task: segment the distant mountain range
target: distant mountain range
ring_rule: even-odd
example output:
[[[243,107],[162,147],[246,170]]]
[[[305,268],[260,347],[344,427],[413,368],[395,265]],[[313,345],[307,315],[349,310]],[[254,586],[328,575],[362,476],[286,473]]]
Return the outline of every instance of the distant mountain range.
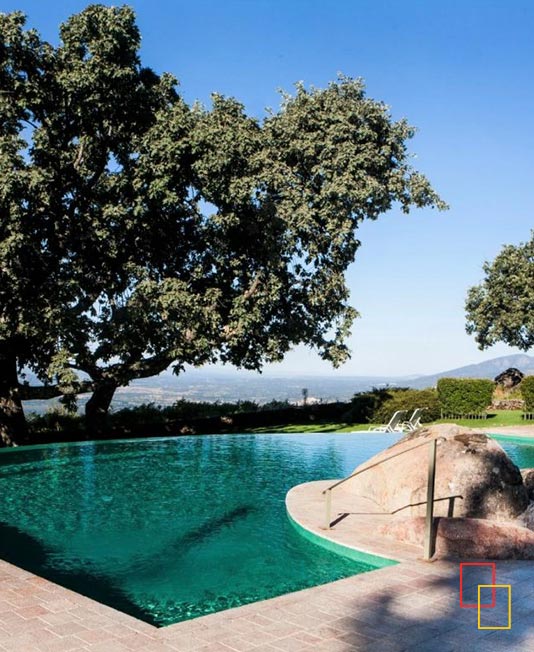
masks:
[[[249,372],[233,372],[211,371],[204,369],[191,369],[177,377],[167,371],[156,377],[134,381],[127,387],[117,390],[112,406],[115,410],[145,403],[153,403],[157,405],[169,405],[181,399],[192,401],[223,402],[252,401],[261,404],[274,400],[296,402],[302,401],[302,389],[307,388],[309,401],[347,401],[356,393],[376,387],[390,386],[420,388],[433,387],[440,377],[452,377],[493,378],[507,368],[516,367],[526,374],[534,374],[534,358],[521,353],[497,358],[479,363],[420,377],[354,376],[280,376],[262,375]],[[43,413],[53,405],[53,401],[26,401],[25,410]],[[87,397],[81,396],[79,402],[81,408],[86,401]]]
[[[500,357],[479,363],[465,366],[431,375],[422,376],[408,381],[407,386],[418,388],[434,386],[439,378],[446,377],[455,377],[488,378],[493,379],[501,372],[511,367],[517,368],[526,375],[534,375],[534,358],[525,354],[514,354]]]

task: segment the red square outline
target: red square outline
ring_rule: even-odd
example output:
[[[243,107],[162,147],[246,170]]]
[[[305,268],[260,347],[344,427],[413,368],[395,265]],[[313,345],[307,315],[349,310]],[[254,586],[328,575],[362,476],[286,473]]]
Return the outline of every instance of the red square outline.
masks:
[[[478,608],[478,603],[464,604],[462,595],[463,589],[463,566],[492,566],[492,580],[491,584],[496,584],[496,566],[495,562],[462,562],[460,565],[460,608]],[[495,588],[492,588],[492,604],[480,604],[480,608],[494,608],[496,605],[496,593]]]

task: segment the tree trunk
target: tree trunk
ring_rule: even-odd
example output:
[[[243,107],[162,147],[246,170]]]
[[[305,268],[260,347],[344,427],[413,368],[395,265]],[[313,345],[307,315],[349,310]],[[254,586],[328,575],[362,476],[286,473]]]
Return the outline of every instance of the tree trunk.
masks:
[[[94,381],[94,390],[92,395],[86,405],[85,413],[88,435],[97,437],[101,435],[105,432],[107,424],[108,411],[115,392],[118,386],[116,383],[108,380]]]
[[[18,389],[17,361],[9,342],[3,341],[0,345],[0,447],[14,446],[27,442],[27,426]]]

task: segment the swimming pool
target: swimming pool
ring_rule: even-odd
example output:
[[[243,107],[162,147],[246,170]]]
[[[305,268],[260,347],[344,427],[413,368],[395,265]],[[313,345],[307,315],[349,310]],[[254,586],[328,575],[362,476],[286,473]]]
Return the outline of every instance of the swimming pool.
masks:
[[[497,441],[504,448],[511,459],[520,469],[529,468],[534,468],[534,440],[526,437],[516,437],[505,435],[490,434],[490,436]]]
[[[360,463],[399,439],[398,434],[358,434],[218,435],[30,447],[0,452],[0,557],[28,570],[158,626],[165,625],[331,581],[376,568],[376,559],[364,556],[358,561],[325,550],[299,535],[286,516],[285,495],[290,488],[302,482],[346,476]]]

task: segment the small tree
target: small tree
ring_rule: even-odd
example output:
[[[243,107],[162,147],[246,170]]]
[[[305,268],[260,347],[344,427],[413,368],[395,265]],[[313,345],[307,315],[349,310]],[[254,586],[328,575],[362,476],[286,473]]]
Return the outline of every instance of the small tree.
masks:
[[[387,423],[396,410],[405,410],[407,413],[406,418],[409,418],[414,410],[418,408],[425,408],[421,418],[421,422],[430,422],[439,419],[441,414],[437,391],[431,388],[423,389],[398,388],[390,390],[391,397],[387,399],[376,409],[371,418],[370,421],[377,423]]]
[[[466,329],[469,334],[473,334],[480,348],[485,349],[500,341],[526,351],[534,345],[534,233],[528,242],[517,245],[506,245],[492,262],[485,262],[483,266],[484,276],[482,283],[471,288],[468,293],[466,303],[467,322]]]

